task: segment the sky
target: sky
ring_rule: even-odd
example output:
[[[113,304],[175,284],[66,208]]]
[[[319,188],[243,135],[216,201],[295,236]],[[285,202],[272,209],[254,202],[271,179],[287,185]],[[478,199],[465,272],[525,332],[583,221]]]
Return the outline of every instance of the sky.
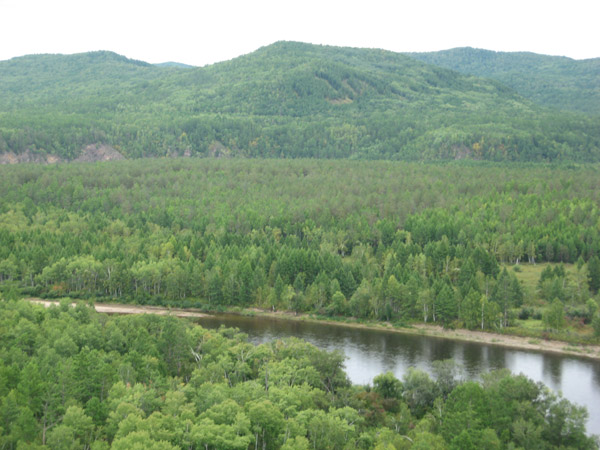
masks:
[[[327,45],[378,48],[399,52],[433,51],[466,46],[499,51],[526,51],[581,59],[600,57],[600,30],[597,25],[600,14],[600,0],[410,0],[384,1],[380,0],[346,1],[330,0],[195,0],[0,0],[0,61],[28,54],[51,53],[69,54],[97,50],[110,50],[131,58],[153,63],[173,61],[199,66],[230,59],[280,40],[290,40]]]

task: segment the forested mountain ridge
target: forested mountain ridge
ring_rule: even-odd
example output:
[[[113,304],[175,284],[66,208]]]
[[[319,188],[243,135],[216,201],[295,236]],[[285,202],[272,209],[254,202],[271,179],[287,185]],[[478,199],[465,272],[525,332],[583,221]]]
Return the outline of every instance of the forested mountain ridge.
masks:
[[[160,67],[166,67],[185,68],[193,68],[197,66],[195,66],[190,65],[173,61],[169,61],[167,62],[155,64],[153,65]]]
[[[152,65],[107,52],[95,52],[69,56],[55,55],[28,56],[0,62],[0,152],[51,154],[68,160],[77,158],[88,144],[110,144],[127,157],[182,155],[216,156],[354,158],[419,160],[469,158],[499,160],[568,160],[597,161],[600,157],[600,130],[597,119],[575,114],[545,110],[501,84],[429,65],[404,55],[380,50],[331,47],[290,42],[279,42],[233,60],[200,68]]]
[[[592,115],[600,115],[600,58],[576,60],[567,57],[543,55],[527,52],[501,52],[465,47],[435,52],[417,53],[409,53],[410,56],[425,62],[457,71],[465,74],[494,79],[516,90],[519,94],[540,104],[565,110],[582,112]]]

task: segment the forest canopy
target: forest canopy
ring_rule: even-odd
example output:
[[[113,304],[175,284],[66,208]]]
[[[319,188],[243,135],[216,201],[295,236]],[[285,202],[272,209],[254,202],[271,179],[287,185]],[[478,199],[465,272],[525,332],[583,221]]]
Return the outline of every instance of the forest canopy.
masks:
[[[0,167],[0,284],[33,296],[91,298],[98,300],[216,309],[254,306],[403,323],[414,321],[482,329],[503,329],[514,324],[518,317],[535,316],[557,299],[564,312],[589,325],[597,313],[593,306],[600,284],[599,194],[596,166],[525,166],[508,168],[489,164],[429,164],[389,162],[180,159],[161,159],[50,166],[29,165]],[[528,289],[519,282],[515,269],[524,264],[552,263]]]
[[[596,116],[549,109],[528,100],[503,84],[424,63],[405,55],[379,50],[320,46],[291,42],[279,42],[233,60],[201,68],[163,67],[134,61],[110,52],[95,52],[72,55],[33,55],[0,62],[0,153],[27,154],[29,160],[47,160],[49,155],[66,160],[76,159],[88,145],[109,145],[128,158],[182,155],[231,157],[338,158],[413,160],[481,159],[499,161],[600,161],[600,127]]]
[[[453,361],[437,361],[435,379],[420,370],[411,369],[399,380],[389,373],[375,377],[372,386],[351,386],[343,370],[344,356],[337,352],[329,353],[294,338],[255,346],[247,342],[246,336],[232,329],[207,330],[179,318],[148,315],[108,317],[81,303],[72,308],[67,300],[48,309],[25,301],[0,300],[0,444],[2,448],[105,449],[288,449],[396,449],[541,448],[598,449],[597,439],[585,435],[586,411],[521,375],[515,376],[504,370],[487,374],[480,383],[456,378]]]
[[[391,52],[280,42],[230,61],[197,69],[174,64],[155,66],[104,51],[73,55],[35,55],[0,62],[0,162],[39,161],[59,164],[0,166],[0,449],[75,448],[102,449],[361,449],[598,448],[597,438],[585,436],[586,411],[523,376],[500,371],[484,375],[479,382],[458,379],[453,361],[436,361],[434,377],[412,368],[400,380],[390,373],[378,375],[369,386],[352,386],[344,371],[344,355],[329,353],[295,338],[253,346],[240,331],[229,329],[207,330],[183,319],[156,316],[110,317],[95,312],[93,301],[192,307],[211,312],[249,308],[295,311],[337,320],[378,321],[394,328],[415,322],[565,339],[580,345],[600,342],[600,191],[598,183],[600,128],[596,115],[559,101],[567,112],[535,104],[537,93],[518,93],[500,82],[459,73]],[[59,304],[46,309],[20,297],[56,298]],[[62,161],[124,158],[131,160],[89,164]],[[524,322],[537,324],[539,331],[515,328]]]

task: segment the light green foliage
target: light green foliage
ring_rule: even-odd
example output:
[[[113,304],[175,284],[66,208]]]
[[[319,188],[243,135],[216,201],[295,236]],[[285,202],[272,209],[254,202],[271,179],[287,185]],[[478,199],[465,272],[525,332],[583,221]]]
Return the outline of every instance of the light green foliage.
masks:
[[[280,436],[284,428],[284,418],[279,409],[268,400],[261,400],[249,404],[247,408],[248,412],[248,417],[251,423],[251,429],[255,436],[255,440],[264,448],[277,448],[281,445],[280,440]]]
[[[74,439],[79,441],[80,445],[89,446],[94,439],[94,425],[92,419],[86,415],[84,410],[82,408],[75,406],[71,406],[66,411],[62,421],[62,426],[71,428]]]
[[[282,445],[281,450],[309,450],[309,440],[302,436],[297,436],[297,437],[289,439]]]
[[[79,440],[75,438],[74,433],[72,428],[64,425],[59,425],[52,430],[49,434],[47,440],[47,444],[52,448],[63,450],[68,450],[81,448],[82,444]]]
[[[158,441],[152,438],[148,431],[137,431],[131,433],[126,436],[116,440],[112,443],[111,449],[120,450],[174,450],[178,448],[169,443],[164,441]]]
[[[481,328],[483,302],[485,302],[485,297],[476,290],[471,289],[468,294],[464,299],[461,305],[461,318],[466,328],[471,329]]]
[[[495,288],[492,293],[492,299],[499,307],[502,312],[502,326],[507,327],[510,323],[509,310],[514,307],[519,306],[523,300],[523,295],[519,284],[514,273],[509,273],[505,267],[499,275]]]
[[[522,271],[502,270],[497,260],[510,259],[521,241],[533,244],[527,251],[544,264],[545,281],[587,319],[594,311],[587,279],[590,267],[582,262],[598,249],[597,167],[516,167],[509,173],[502,167],[479,164],[421,165],[389,162],[208,160],[188,159],[81,165],[0,167],[0,278],[0,286],[28,295],[73,296],[48,309],[6,298],[0,302],[0,446],[39,445],[106,447],[111,445],[233,448],[294,446],[314,448],[366,446],[440,445],[491,448],[543,441],[542,447],[556,445],[591,446],[582,433],[583,413],[549,396],[539,403],[540,389],[521,378],[503,374],[486,377],[483,384],[461,384],[451,363],[437,363],[435,378],[412,368],[400,382],[387,373],[375,379],[373,389],[351,386],[343,370],[344,355],[325,352],[296,339],[254,346],[233,330],[207,331],[169,316],[108,317],[96,314],[82,298],[210,308],[254,305],[400,322],[414,319],[492,329],[510,321],[521,300],[528,306],[540,300],[537,292],[521,288],[518,276],[531,275],[530,265],[521,264]],[[402,438],[376,440],[382,426]],[[550,415],[561,436],[554,435],[545,419]],[[580,260],[579,267],[555,263]]]
[[[587,315],[588,320],[592,320],[598,311],[599,307],[597,301],[591,298],[589,299],[588,299],[586,303]]]
[[[594,330],[594,333],[596,337],[600,337],[600,313],[599,315],[597,312],[592,321],[592,325]]]
[[[374,391],[376,392],[384,398],[398,399],[402,398],[403,386],[402,382],[395,377],[392,372],[386,372],[385,374],[381,374],[375,377],[373,380]]]
[[[441,436],[437,435],[427,432],[423,432],[417,434],[413,441],[413,444],[410,448],[414,450],[444,450],[448,448],[448,447],[444,440]]]
[[[552,302],[547,308],[543,315],[543,322],[545,326],[549,329],[560,330],[565,326],[565,321],[564,306],[561,301],[556,297]]]
[[[305,425],[309,439],[313,444],[315,449],[326,450],[340,450],[344,448],[345,444],[353,439],[355,432],[355,427],[347,422],[347,420],[339,415],[328,414],[323,411],[318,410],[313,412],[302,413],[299,418]]]
[[[340,291],[336,291],[333,295],[331,301],[331,305],[329,309],[330,314],[335,315],[343,315],[347,313],[348,309],[348,303],[344,295]]]
[[[109,448],[166,450],[180,448],[219,450],[269,449],[426,448],[509,448],[515,444],[530,448],[567,447],[589,449],[598,448],[594,440],[585,435],[586,412],[523,376],[511,376],[506,370],[483,376],[483,383],[459,381],[455,364],[449,360],[434,363],[436,382],[421,370],[409,369],[400,383],[390,372],[375,378],[373,388],[349,385],[342,368],[343,354],[326,352],[296,338],[254,346],[245,342],[245,336],[231,329],[205,330],[184,320],[149,315],[109,317],[79,308],[58,306],[47,309],[22,301],[0,302],[0,443],[7,448],[41,448],[105,450]],[[165,362],[175,351],[163,342],[163,334],[178,338],[194,351],[179,353],[180,376],[173,376],[174,366]],[[30,355],[15,350],[14,330],[32,318],[38,326],[28,330],[32,339],[27,345]],[[154,355],[161,360],[143,383],[127,383],[118,379],[126,360],[130,362],[131,379],[147,377],[144,357]],[[81,347],[79,353],[59,355],[51,349],[63,335],[75,336]],[[103,367],[99,376],[89,367],[85,383],[81,383],[78,361],[83,357]],[[110,335],[121,330],[120,351],[115,351],[108,339],[98,339],[88,328]],[[52,377],[35,376],[51,365],[58,366]],[[145,346],[139,346],[140,329],[144,330]],[[212,381],[211,372],[227,372]]]
[[[475,328],[492,329],[514,323],[514,307],[556,297],[576,308],[590,297],[587,278],[591,261],[578,267],[555,265],[554,261],[575,261],[594,253],[598,245],[595,168],[516,167],[508,175],[502,167],[478,164],[421,165],[389,162],[234,160],[189,159],[184,163],[180,160],[122,162],[96,166],[68,165],[53,167],[23,166],[0,169],[0,259],[5,283],[0,288],[18,290],[34,295],[64,296],[215,309],[228,306],[253,306],[390,321],[396,324],[415,320]],[[168,323],[153,353],[144,356],[146,373],[130,371],[140,361],[129,360],[120,367],[119,378],[128,383],[147,382],[160,363],[175,377],[186,371],[182,357],[188,337],[174,334]],[[107,364],[80,346],[78,336],[66,334],[52,345],[61,356],[77,355],[76,369],[83,377],[76,388],[85,391],[87,376],[102,378]],[[524,251],[532,253],[541,265],[521,264],[521,272],[499,270],[500,249],[518,247],[520,242],[529,242]],[[125,331],[109,327],[102,338],[92,326],[85,331],[107,342],[105,349],[123,353]],[[229,375],[244,378],[249,368],[225,359],[214,363],[229,369],[205,372],[212,377]],[[20,348],[30,353],[32,318],[15,328]],[[544,267],[540,292],[528,282],[536,267]],[[138,350],[145,342],[144,331],[139,329]],[[77,311],[84,317],[89,313],[82,304]],[[91,395],[100,399],[105,387]]]

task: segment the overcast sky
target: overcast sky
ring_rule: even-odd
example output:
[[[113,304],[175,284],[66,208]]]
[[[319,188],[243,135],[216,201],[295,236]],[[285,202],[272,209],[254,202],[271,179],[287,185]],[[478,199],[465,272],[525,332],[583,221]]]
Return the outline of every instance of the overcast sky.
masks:
[[[153,63],[175,61],[199,66],[233,58],[279,40],[290,40],[331,45],[380,48],[400,52],[439,50],[462,46],[467,46],[502,51],[527,51],[582,59],[600,56],[600,0],[424,0],[396,1],[366,0],[361,2],[330,0],[195,0],[0,0],[0,60],[33,53],[74,53],[95,50],[111,50],[128,57]]]

